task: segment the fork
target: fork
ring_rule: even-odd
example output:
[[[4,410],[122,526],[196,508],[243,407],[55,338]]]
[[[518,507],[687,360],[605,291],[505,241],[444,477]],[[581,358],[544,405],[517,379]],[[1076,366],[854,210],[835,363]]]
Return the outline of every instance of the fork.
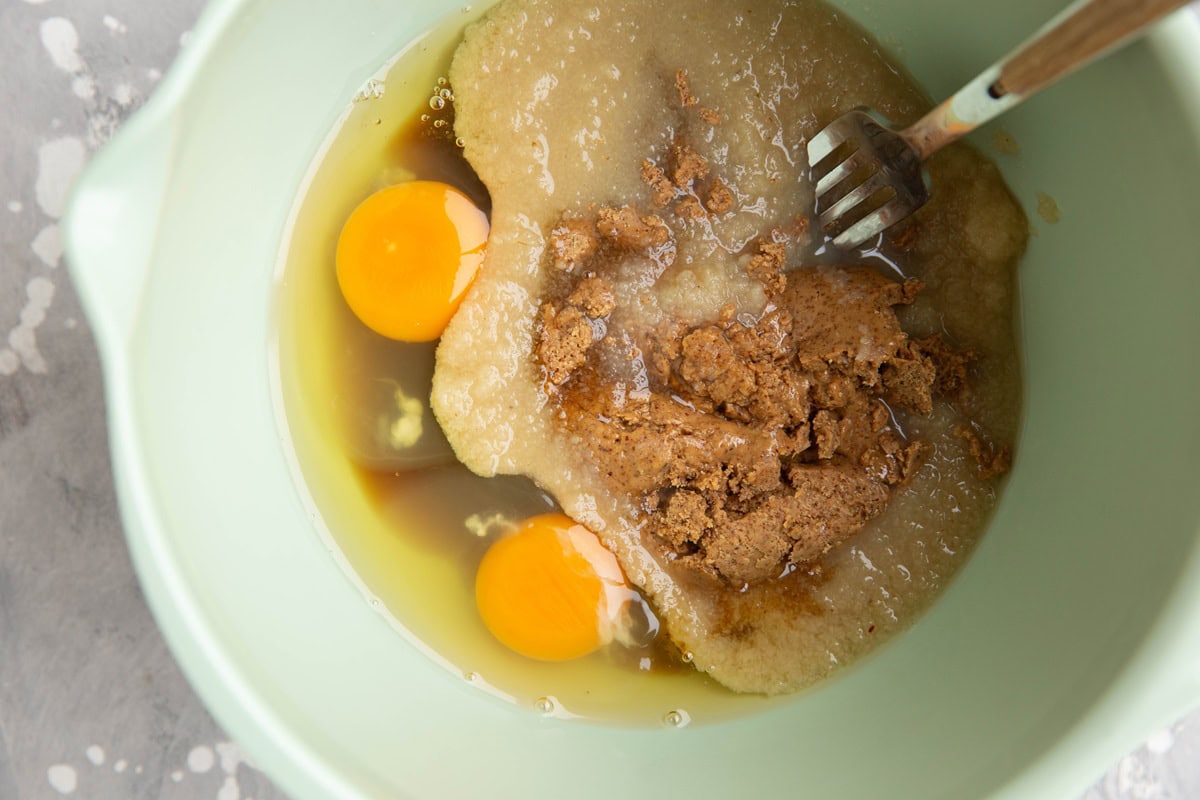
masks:
[[[911,126],[896,131],[866,108],[855,109],[833,120],[807,143],[808,160],[815,186],[816,210],[820,229],[840,249],[859,247],[920,208],[929,198],[921,164],[933,153],[1073,71],[1112,51],[1159,18],[1185,4],[1188,0],[1078,0],[1012,53],[993,65]]]

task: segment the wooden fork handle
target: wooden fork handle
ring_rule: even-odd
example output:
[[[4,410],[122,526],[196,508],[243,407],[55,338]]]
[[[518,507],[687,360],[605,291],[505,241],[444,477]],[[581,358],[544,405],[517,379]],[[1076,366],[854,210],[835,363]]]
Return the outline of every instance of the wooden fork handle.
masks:
[[[1170,12],[1186,4],[1190,0],[1077,0],[1016,50],[984,72],[954,95],[902,133],[923,160],[936,151],[1061,78],[1121,45],[1141,30]]]
[[[1089,0],[1072,6],[1001,63],[1000,76],[991,88],[994,95],[1016,94],[1026,97],[1118,46],[1132,35],[1172,11],[1186,4],[1187,0]]]

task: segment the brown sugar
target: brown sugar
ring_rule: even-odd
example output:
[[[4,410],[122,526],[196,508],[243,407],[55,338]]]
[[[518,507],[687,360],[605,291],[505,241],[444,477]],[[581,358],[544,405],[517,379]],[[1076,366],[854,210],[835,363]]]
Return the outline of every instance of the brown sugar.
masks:
[[[719,328],[713,326],[695,330],[682,339],[680,350],[681,359],[677,368],[678,376],[693,393],[707,398],[718,406],[748,406],[756,391],[756,377],[753,368],[740,358]]]
[[[969,394],[969,366],[978,359],[977,353],[969,349],[957,349],[948,344],[940,333],[913,342],[915,350],[931,360],[936,374],[935,392],[945,397],[955,404],[961,405],[967,401]]]
[[[893,431],[882,399],[889,386],[881,374],[913,358],[892,306],[911,302],[920,284],[899,284],[867,268],[814,269],[775,274],[783,284],[776,307],[751,326],[727,317],[717,323],[695,326],[668,322],[642,334],[639,350],[650,354],[651,392],[639,398],[618,397],[606,383],[602,366],[587,359],[587,349],[552,347],[548,354],[567,356],[545,366],[552,376],[574,372],[578,378],[561,388],[565,425],[586,447],[612,489],[642,499],[656,543],[679,566],[729,585],[753,584],[777,576],[788,564],[809,562],[854,533],[885,508],[892,488],[906,482],[919,466],[922,448]],[[905,374],[910,383],[925,379],[926,395],[936,378],[930,369]],[[603,290],[585,277],[570,299]],[[548,332],[576,306],[546,315]],[[783,245],[769,242],[759,246],[779,263]]]
[[[565,219],[551,232],[550,243],[550,250],[554,267],[568,273],[584,263],[596,253],[599,244],[595,227],[590,221],[575,219]]]
[[[1011,468],[1011,451],[1007,448],[984,440],[979,431],[969,425],[958,425],[954,430],[955,436],[961,439],[966,443],[969,453],[976,463],[978,476],[982,479],[989,479],[1006,473]]]
[[[594,343],[596,329],[591,322],[606,317],[614,310],[616,303],[609,281],[595,275],[588,275],[579,279],[563,304],[543,303],[539,312],[539,335],[537,345],[537,356],[545,371],[547,380],[552,385],[560,385],[569,379],[572,374],[586,363],[587,353]]]
[[[575,287],[568,298],[568,303],[583,311],[590,319],[597,319],[608,316],[614,310],[616,302],[611,285],[604,279],[594,275],[590,275],[583,278]]]
[[[699,200],[693,196],[689,195],[682,198],[674,207],[675,214],[681,218],[695,220],[706,218],[706,213]]]
[[[888,235],[892,245],[898,252],[910,252],[915,246],[920,235],[920,223],[911,219],[889,230]]]
[[[689,107],[697,104],[698,100],[692,93],[688,80],[687,74],[687,70],[680,68],[675,72],[675,84],[680,103],[684,107]]]
[[[885,366],[881,373],[887,401],[907,407],[923,415],[931,414],[933,407],[933,388],[938,375],[933,360],[910,343],[892,362]]]
[[[706,208],[711,212],[715,214],[722,214],[727,212],[732,209],[735,201],[734,195],[730,189],[723,181],[718,178],[713,183],[709,191],[705,204]]]
[[[667,206],[676,196],[677,188],[667,176],[664,170],[649,160],[643,160],[641,168],[641,178],[650,187],[653,204],[659,208]]]
[[[672,145],[670,153],[672,166],[671,177],[677,188],[685,190],[691,186],[695,181],[705,178],[709,173],[710,167],[707,159],[695,151],[690,145],[683,141],[677,141]]]
[[[782,274],[786,265],[787,253],[786,245],[780,242],[760,241],[757,246],[756,251],[751,257],[747,265],[748,274],[763,284],[769,294],[776,294],[782,291],[787,283]]]
[[[599,211],[596,227],[601,236],[611,241],[618,246],[633,250],[644,250],[665,245],[671,239],[671,232],[662,219],[656,215],[641,216],[632,206],[624,206],[618,209],[604,208]]]
[[[548,382],[556,385],[565,382],[573,372],[586,362],[586,355],[593,342],[593,328],[581,311],[571,305],[560,309],[545,303],[541,309],[540,323],[541,333],[537,351],[538,358],[546,371]]]

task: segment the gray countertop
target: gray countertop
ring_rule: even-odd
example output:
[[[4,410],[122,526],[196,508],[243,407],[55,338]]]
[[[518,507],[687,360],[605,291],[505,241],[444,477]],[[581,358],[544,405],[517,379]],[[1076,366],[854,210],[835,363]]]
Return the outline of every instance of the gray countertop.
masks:
[[[101,374],[94,344],[61,258],[58,222],[71,180],[89,156],[151,92],[185,41],[203,0],[0,0],[0,800],[60,797],[270,800],[284,795],[246,759],[206,711],[183,678],[154,623],[138,587],[121,531],[109,465]],[[1194,712],[1116,763],[1085,795],[1086,800],[1200,797],[1200,712]]]

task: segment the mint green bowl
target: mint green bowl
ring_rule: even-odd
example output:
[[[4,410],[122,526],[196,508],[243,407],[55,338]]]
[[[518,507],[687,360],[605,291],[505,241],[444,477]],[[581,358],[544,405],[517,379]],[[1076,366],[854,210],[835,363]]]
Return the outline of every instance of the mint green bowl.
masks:
[[[1178,14],[1150,37],[1027,103],[1003,121],[1023,150],[999,161],[1037,229],[1021,271],[1027,390],[1020,458],[992,527],[960,576],[927,617],[860,667],[770,712],[686,730],[626,730],[544,718],[486,697],[403,639],[364,600],[328,552],[283,435],[274,391],[274,265],[295,195],[320,144],[364,80],[435,21],[462,10],[413,0],[217,0],[159,92],[90,166],[75,192],[66,230],[73,274],[99,341],[105,368],[113,456],[130,548],[157,619],[188,676],[222,723],[282,787],[299,798],[728,796],[767,793],[826,798],[1069,797],[1152,728],[1200,701],[1200,192],[1200,27],[1192,13]],[[980,8],[954,0],[905,3],[846,2],[847,9],[893,47],[932,94],[946,94],[1058,10],[1055,1],[1023,0]],[[1047,226],[1031,212],[1039,190],[1057,200],[1063,220]]]

